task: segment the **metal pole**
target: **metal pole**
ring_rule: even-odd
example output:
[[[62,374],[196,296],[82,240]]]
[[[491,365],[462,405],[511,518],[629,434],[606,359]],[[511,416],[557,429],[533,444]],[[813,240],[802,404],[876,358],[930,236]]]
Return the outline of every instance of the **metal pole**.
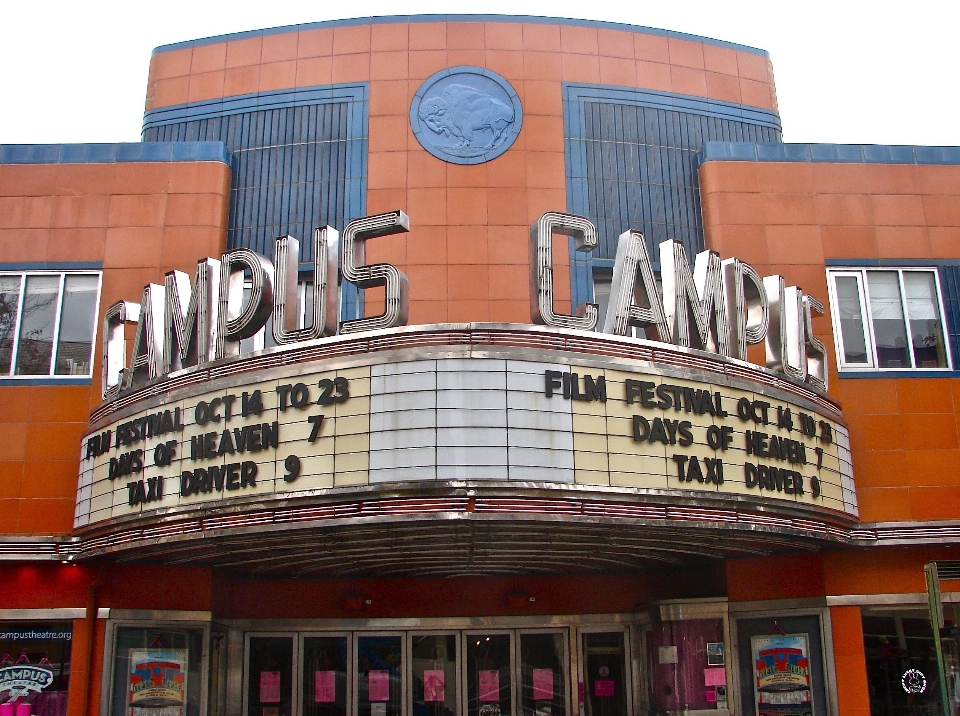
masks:
[[[944,621],[938,573],[936,562],[930,562],[924,566],[931,625],[934,639],[943,716],[950,716],[950,707],[945,674],[941,637],[941,631],[944,627]]]

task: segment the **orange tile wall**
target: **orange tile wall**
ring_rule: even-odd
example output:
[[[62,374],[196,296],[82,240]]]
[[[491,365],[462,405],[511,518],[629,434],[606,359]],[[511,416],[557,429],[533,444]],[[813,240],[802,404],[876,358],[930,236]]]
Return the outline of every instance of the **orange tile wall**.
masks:
[[[767,57],[688,40],[678,40],[637,32],[548,24],[493,22],[408,23],[400,22],[287,32],[159,53],[151,61],[146,109],[254,92],[348,82],[370,82],[370,103],[367,214],[402,209],[411,217],[412,232],[371,241],[367,260],[392,262],[407,274],[410,282],[410,323],[478,321],[530,322],[528,227],[547,210],[566,211],[562,98],[562,82],[582,82],[654,89],[723,100],[776,110],[771,67]],[[410,102],[424,80],[439,70],[458,65],[473,65],[491,69],[506,78],[519,94],[523,108],[523,129],[511,149],[491,162],[474,166],[449,165],[423,150],[409,128]],[[569,310],[569,284],[557,283],[558,310]],[[566,245],[559,245],[554,257],[560,271],[568,264]],[[378,310],[378,293],[367,291],[368,312]]]
[[[955,519],[960,501],[960,448],[957,420],[960,403],[960,381],[948,378],[912,378],[838,379],[824,265],[825,259],[923,259],[960,258],[960,166],[934,166],[822,163],[708,162],[700,168],[701,192],[707,246],[725,257],[736,256],[752,264],[763,276],[776,273],[823,301],[828,315],[814,319],[816,333],[826,345],[831,366],[830,392],[841,401],[851,435],[854,471],[861,518],[864,522]],[[762,352],[753,352],[751,359],[762,363]]]
[[[191,274],[198,258],[220,255],[225,245],[230,178],[229,167],[219,162],[0,165],[0,263],[19,264],[38,262],[100,262],[103,267],[100,314],[119,299],[138,301],[145,283],[162,281],[165,271],[178,268]],[[72,530],[80,441],[91,409],[100,403],[100,324],[98,320],[94,375],[91,386],[40,386],[0,388],[3,401],[0,424],[0,534],[66,534]]]

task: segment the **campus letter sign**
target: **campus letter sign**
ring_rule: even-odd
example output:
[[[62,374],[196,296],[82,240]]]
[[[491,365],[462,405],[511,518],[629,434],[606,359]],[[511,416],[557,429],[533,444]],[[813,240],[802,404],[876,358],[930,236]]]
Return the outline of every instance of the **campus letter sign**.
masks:
[[[199,260],[192,281],[186,273],[170,271],[162,284],[146,285],[139,302],[121,301],[106,309],[103,328],[102,394],[105,401],[177,370],[239,354],[239,341],[256,335],[273,316],[272,333],[276,345],[288,345],[346,333],[405,326],[408,314],[408,278],[388,263],[366,264],[365,243],[378,237],[410,231],[410,220],[401,210],[352,220],[340,234],[329,225],[314,231],[310,312],[302,329],[297,327],[298,240],[287,235],[276,239],[273,261],[246,248]],[[812,332],[812,313],[823,314],[823,304],[775,275],[761,278],[752,267],[736,258],[722,260],[714,250],[697,253],[692,266],[682,244],[670,239],[658,246],[662,289],[658,287],[646,241],[641,233],[629,229],[619,236],[609,305],[601,331],[627,337],[638,327],[647,339],[745,360],[748,345],[764,343],[767,367],[824,391],[827,384],[826,350]],[[596,330],[600,318],[597,304],[588,301],[572,315],[557,313],[554,303],[553,235],[573,236],[577,252],[592,253],[598,245],[597,228],[586,218],[548,211],[530,229],[532,322],[563,329]],[[382,314],[340,321],[339,279],[363,289],[383,286],[386,300]],[[132,354],[128,365],[123,325],[136,324]]]

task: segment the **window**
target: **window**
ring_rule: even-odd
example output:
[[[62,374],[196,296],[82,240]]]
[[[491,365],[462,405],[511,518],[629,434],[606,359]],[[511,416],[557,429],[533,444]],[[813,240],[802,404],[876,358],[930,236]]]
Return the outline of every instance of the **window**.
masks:
[[[100,282],[99,273],[61,272],[0,273],[0,376],[90,376],[92,372],[93,346]]]
[[[935,269],[857,269],[828,271],[831,307],[840,370],[871,369],[949,369],[950,361],[946,345],[938,275]]]

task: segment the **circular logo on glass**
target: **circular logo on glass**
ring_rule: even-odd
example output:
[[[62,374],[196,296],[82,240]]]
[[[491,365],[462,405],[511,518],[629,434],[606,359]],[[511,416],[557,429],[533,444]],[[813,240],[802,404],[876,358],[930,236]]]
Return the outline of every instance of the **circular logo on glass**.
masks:
[[[412,129],[419,142],[428,152],[445,161],[458,164],[480,164],[491,160],[503,153],[512,145],[520,131],[522,120],[522,111],[519,97],[506,80],[494,72],[476,67],[462,66],[447,69],[433,75],[424,82],[413,99],[410,115]]]

